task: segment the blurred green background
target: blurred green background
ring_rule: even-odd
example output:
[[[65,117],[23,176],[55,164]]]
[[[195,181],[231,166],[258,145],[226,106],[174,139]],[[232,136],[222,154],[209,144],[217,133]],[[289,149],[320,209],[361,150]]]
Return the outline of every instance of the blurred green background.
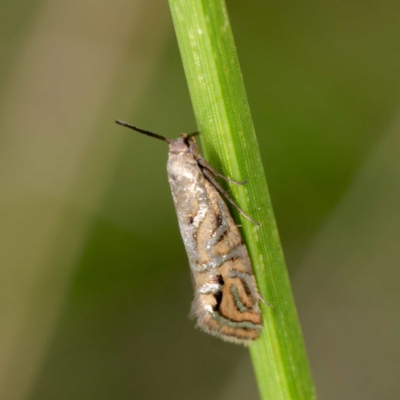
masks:
[[[181,240],[166,177],[167,146],[114,125],[116,117],[170,137],[196,129],[167,1],[17,0],[0,4],[0,400],[187,399],[239,400],[259,398],[246,349],[219,341],[196,330],[188,315],[192,294],[188,264]],[[400,346],[399,290],[400,118],[400,2],[391,0],[374,1],[276,2],[228,0],[228,8],[272,198],[315,381],[320,399],[399,399]]]

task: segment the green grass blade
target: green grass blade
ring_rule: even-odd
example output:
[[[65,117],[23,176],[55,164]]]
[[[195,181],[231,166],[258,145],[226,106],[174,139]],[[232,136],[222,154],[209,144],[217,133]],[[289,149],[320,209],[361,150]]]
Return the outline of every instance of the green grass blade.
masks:
[[[242,209],[263,225],[257,226],[236,214],[236,218],[242,221],[244,238],[249,250],[261,294],[273,307],[262,305],[265,328],[260,339],[249,347],[262,399],[274,400],[287,399],[305,400],[316,399],[309,367],[276,225],[248,104],[224,0],[169,0],[170,7],[197,122],[205,157],[212,165],[224,174],[238,180],[249,179],[245,186],[229,185],[232,195]]]

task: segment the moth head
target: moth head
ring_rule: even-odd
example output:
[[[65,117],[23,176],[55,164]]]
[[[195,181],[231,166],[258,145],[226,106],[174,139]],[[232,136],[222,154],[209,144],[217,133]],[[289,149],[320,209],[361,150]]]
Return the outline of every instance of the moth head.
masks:
[[[189,146],[182,134],[182,137],[180,137],[176,139],[171,140],[171,142],[169,144],[169,152],[173,154],[185,153],[189,152]]]
[[[169,151],[174,154],[183,153],[191,153],[195,155],[199,154],[198,153],[198,149],[196,141],[194,137],[195,134],[182,134],[179,138],[172,140],[169,145],[170,150]]]

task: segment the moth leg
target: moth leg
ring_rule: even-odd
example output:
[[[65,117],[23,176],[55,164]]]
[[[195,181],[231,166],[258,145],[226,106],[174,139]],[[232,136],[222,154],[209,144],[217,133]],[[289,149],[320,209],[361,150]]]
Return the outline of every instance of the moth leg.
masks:
[[[204,175],[215,188],[225,197],[227,201],[229,201],[238,211],[240,213],[247,219],[257,225],[261,224],[254,220],[248,215],[231,199],[229,195],[219,184],[215,179],[209,170],[208,170],[204,168],[202,171]]]
[[[197,161],[200,166],[206,169],[214,175],[215,175],[231,183],[237,184],[239,185],[243,185],[247,183],[247,180],[241,181],[243,182],[236,181],[221,174],[209,165],[203,158],[199,157],[198,159],[197,157]]]

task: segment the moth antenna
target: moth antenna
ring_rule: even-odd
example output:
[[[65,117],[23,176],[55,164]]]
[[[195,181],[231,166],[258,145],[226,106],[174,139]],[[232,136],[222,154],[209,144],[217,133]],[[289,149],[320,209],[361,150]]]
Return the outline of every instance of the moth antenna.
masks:
[[[171,143],[171,140],[163,136],[153,132],[146,130],[142,129],[132,125],[120,120],[116,120],[115,122],[120,125],[134,130],[138,132],[149,136],[163,141],[169,144]]]
[[[187,134],[187,137],[190,137],[197,136],[201,133],[198,131],[197,131]]]

